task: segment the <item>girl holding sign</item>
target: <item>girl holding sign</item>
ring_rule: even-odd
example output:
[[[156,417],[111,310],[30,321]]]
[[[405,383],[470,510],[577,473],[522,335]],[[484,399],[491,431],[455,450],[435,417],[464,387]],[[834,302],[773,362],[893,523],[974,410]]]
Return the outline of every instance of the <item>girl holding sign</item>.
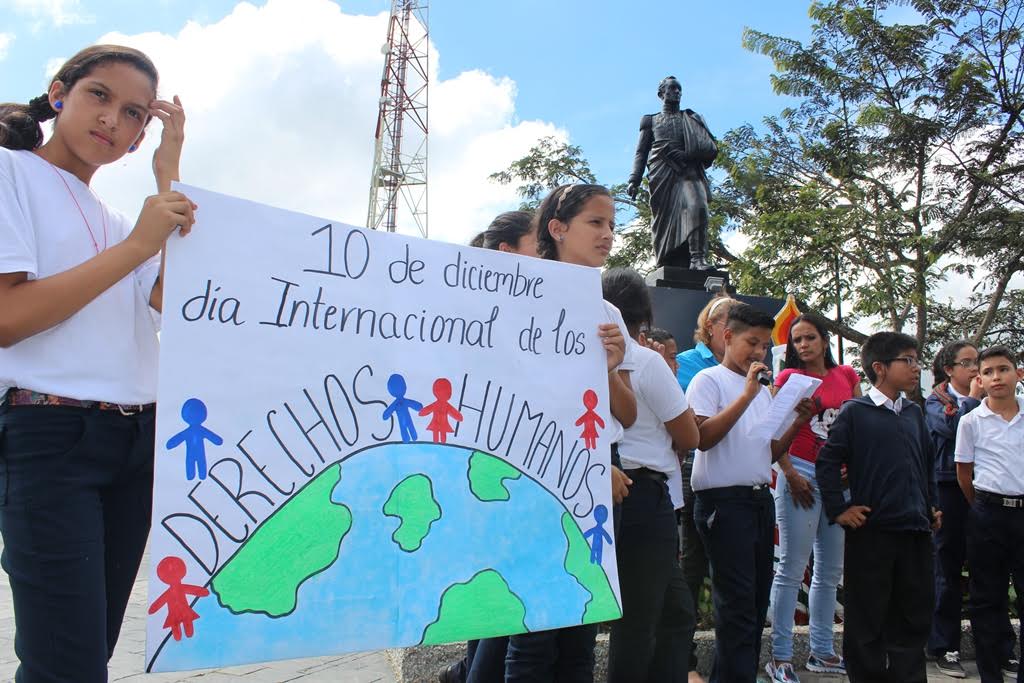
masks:
[[[612,247],[615,210],[608,189],[599,185],[579,184],[558,187],[543,200],[534,219],[537,229],[537,252],[543,258],[595,268],[603,267]],[[595,624],[510,636],[505,675],[505,683],[584,682],[593,681],[594,647],[597,630]],[[632,425],[637,415],[636,399],[630,385],[629,374],[635,363],[635,343],[628,341],[628,333],[619,310],[605,301],[606,314],[610,322],[599,325],[599,334],[606,353],[611,417],[599,443],[612,443],[612,461],[618,465],[617,444],[622,439],[623,428]],[[628,486],[633,482],[616,466],[612,466],[613,500],[618,504],[628,493]]]
[[[194,205],[181,193],[168,191],[178,172],[185,117],[180,103],[156,99],[157,71],[145,54],[127,47],[99,45],[83,49],[56,72],[46,93],[24,105],[0,104],[0,474],[0,528],[4,543],[2,563],[11,583],[15,613],[18,681],[103,681],[146,541],[150,520],[158,340],[154,312],[162,308],[159,255],[168,236],[177,229],[186,234],[194,222]],[[147,199],[134,223],[102,202],[88,186],[96,170],[138,149],[150,118],[163,122],[163,135],[152,160],[159,193]],[[56,118],[50,138],[44,142],[41,122]]]

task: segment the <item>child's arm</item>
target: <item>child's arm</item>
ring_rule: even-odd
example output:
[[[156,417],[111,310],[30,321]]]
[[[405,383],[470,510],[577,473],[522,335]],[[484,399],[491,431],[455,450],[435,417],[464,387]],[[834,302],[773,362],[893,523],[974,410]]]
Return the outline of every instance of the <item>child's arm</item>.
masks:
[[[203,428],[203,435],[213,444],[218,446],[223,444],[223,439],[219,435],[204,427]]]
[[[701,419],[698,415],[698,425],[700,433],[699,450],[707,451],[718,444],[733,427],[761,390],[761,386],[757,380],[757,373],[768,368],[762,363],[752,363],[748,370],[743,393],[718,414]]]
[[[169,439],[166,444],[166,449],[172,449],[176,447],[180,444],[185,440],[186,433],[187,432],[183,431],[176,434]]]
[[[852,444],[852,415],[855,404],[848,403],[840,411],[830,428],[828,439],[818,453],[815,465],[816,477],[822,500],[828,519],[836,523],[838,517],[851,507],[851,503],[845,501],[843,494],[841,468],[848,462]]]
[[[956,462],[957,481],[969,505],[973,505],[976,496],[973,483],[974,469],[974,462]]]
[[[158,611],[163,605],[167,603],[167,592],[165,592],[160,596],[156,600],[148,609],[148,614],[152,615]]]
[[[637,414],[636,398],[632,388],[628,371],[613,370],[608,373],[610,406],[612,415],[622,424],[623,428],[629,428],[635,423]]]
[[[150,105],[151,113],[162,121],[163,127],[160,144],[154,153],[153,168],[158,192],[170,192],[172,182],[180,180],[179,166],[184,136],[185,115],[179,98],[175,95],[172,103],[157,99]],[[160,269],[150,294],[149,303],[154,310],[162,311],[162,302],[166,245],[161,251]]]

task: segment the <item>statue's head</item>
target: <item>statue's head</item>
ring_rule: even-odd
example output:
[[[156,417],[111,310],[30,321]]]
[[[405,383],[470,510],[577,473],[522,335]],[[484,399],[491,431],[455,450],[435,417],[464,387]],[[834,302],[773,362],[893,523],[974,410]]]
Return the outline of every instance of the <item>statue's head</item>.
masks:
[[[666,101],[679,102],[681,95],[681,86],[676,77],[670,75],[665,78],[659,83],[658,94],[659,98]]]

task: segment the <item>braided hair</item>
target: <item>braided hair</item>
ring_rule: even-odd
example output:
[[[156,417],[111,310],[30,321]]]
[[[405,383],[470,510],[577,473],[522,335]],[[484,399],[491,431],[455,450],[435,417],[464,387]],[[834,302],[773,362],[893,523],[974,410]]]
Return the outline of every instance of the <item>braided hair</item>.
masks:
[[[48,92],[30,100],[28,104],[0,103],[0,147],[15,150],[34,150],[44,142],[44,135],[40,124],[56,117],[59,113],[50,105]],[[52,79],[50,85],[60,81],[66,94],[79,80],[89,75],[97,67],[112,63],[130,64],[150,78],[155,92],[158,81],[158,73],[152,61],[143,53],[133,48],[114,45],[95,45],[82,50],[62,65]]]

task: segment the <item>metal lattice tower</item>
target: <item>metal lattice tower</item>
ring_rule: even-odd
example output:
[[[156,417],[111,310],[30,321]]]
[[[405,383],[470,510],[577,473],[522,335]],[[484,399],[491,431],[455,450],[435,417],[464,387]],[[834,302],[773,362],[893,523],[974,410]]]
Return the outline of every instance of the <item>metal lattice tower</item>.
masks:
[[[381,48],[385,56],[375,137],[375,153],[371,179],[367,227],[395,232],[398,225],[414,224],[423,238],[428,236],[427,213],[427,151],[428,129],[427,101],[428,89],[428,4],[426,0],[392,0],[386,44]]]

